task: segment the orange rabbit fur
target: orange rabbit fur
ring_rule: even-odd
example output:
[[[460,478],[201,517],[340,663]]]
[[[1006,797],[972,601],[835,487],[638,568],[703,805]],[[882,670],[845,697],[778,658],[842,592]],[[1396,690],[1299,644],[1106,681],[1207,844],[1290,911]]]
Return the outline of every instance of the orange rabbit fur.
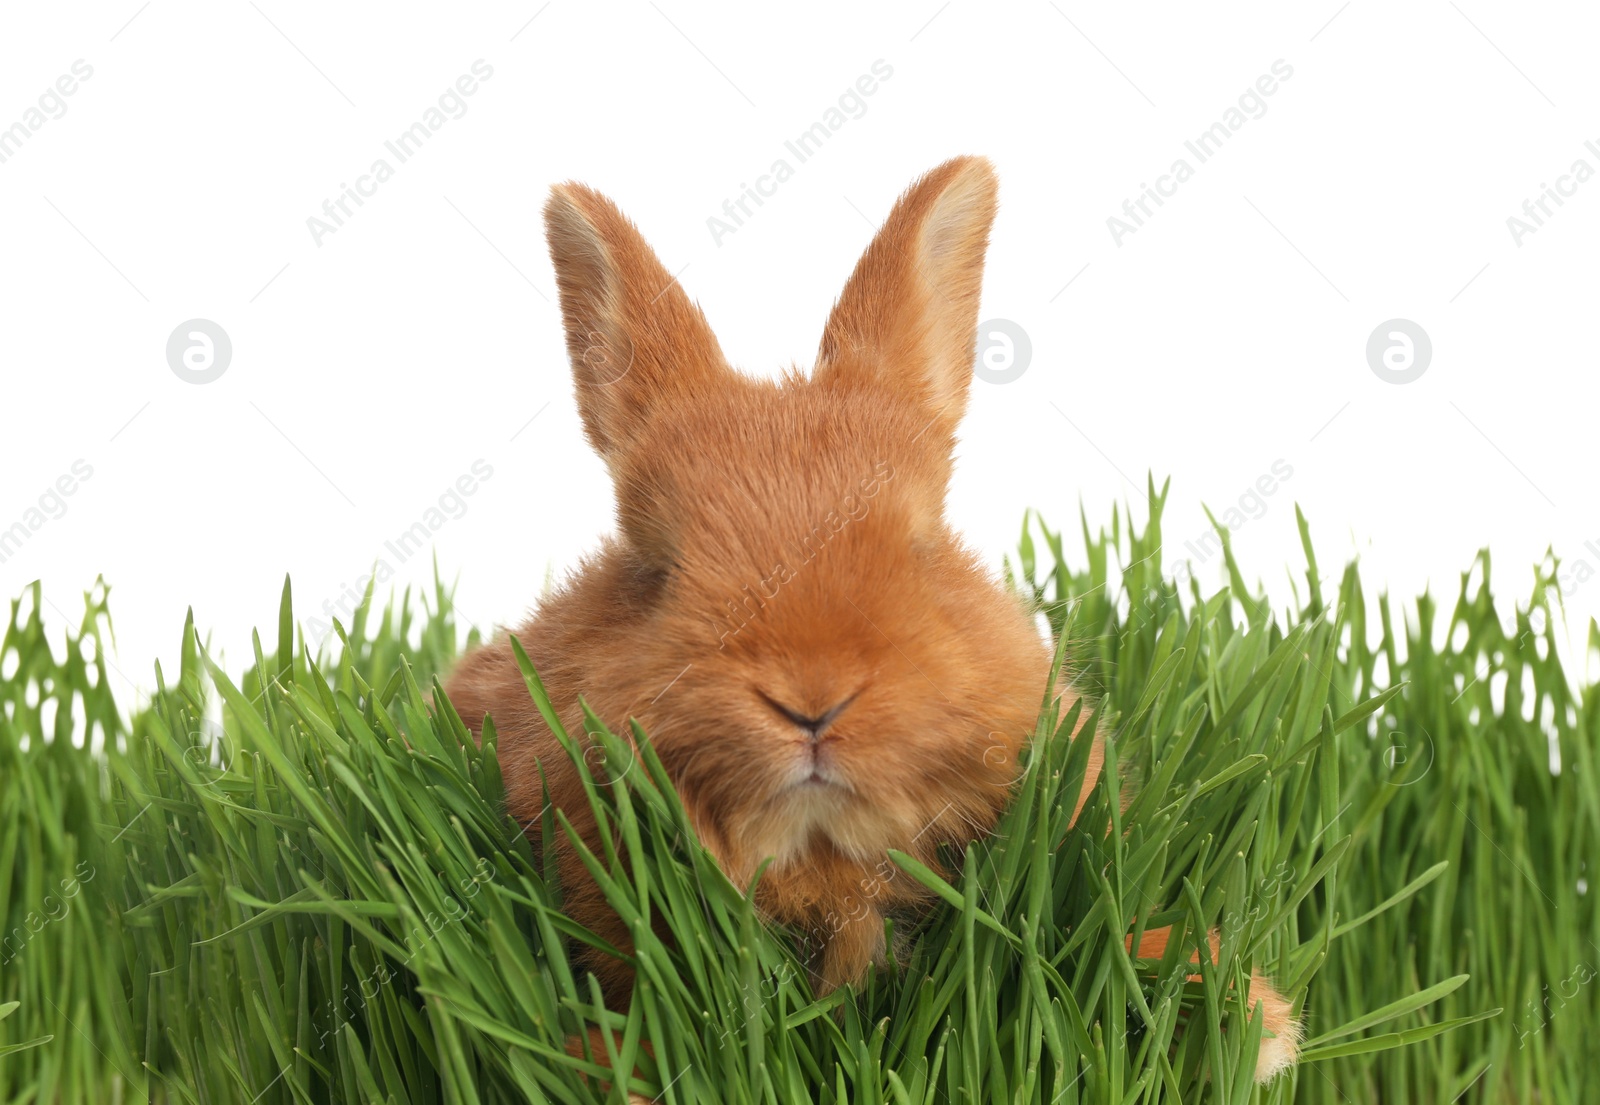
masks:
[[[971,382],[984,255],[996,207],[996,177],[985,159],[957,158],[924,175],[901,198],[851,275],[825,327],[814,371],[773,381],[750,378],[729,367],[704,317],[626,217],[603,195],[575,182],[555,187],[544,211],[583,427],[616,484],[618,530],[516,631],[567,730],[583,732],[579,693],[614,732],[636,717],[650,736],[704,843],[737,886],[772,858],[756,894],[762,914],[803,931],[826,934],[811,966],[819,990],[857,982],[884,956],[884,913],[925,906],[929,895],[914,879],[881,877],[891,847],[934,865],[939,845],[963,845],[989,832],[1007,803],[1017,758],[1032,731],[1053,658],[1021,600],[1006,591],[944,520],[955,438]],[[505,635],[465,657],[447,684],[448,696],[475,733],[493,715],[512,815],[537,823],[543,765],[553,802],[592,843],[596,827],[577,777],[527,694]],[[571,849],[557,846],[567,913],[615,946],[630,951],[629,936]],[[1293,1062],[1295,1030],[1287,1002],[1257,978],[1250,997],[1265,1001],[1275,1039],[1263,1042],[1261,1076]],[[625,1007],[632,979],[627,962],[583,949],[611,1004]],[[1101,772],[1097,736],[1082,797]],[[876,888],[862,913],[861,886]]]

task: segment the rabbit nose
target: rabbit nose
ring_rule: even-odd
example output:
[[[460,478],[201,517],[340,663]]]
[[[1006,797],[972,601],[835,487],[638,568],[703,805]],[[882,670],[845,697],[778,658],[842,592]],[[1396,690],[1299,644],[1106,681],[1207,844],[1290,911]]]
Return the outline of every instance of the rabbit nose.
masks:
[[[820,740],[822,734],[835,719],[855,699],[855,694],[838,703],[819,715],[811,716],[786,706],[763,693],[762,696],[773,708],[798,727],[805,730],[813,742]]]

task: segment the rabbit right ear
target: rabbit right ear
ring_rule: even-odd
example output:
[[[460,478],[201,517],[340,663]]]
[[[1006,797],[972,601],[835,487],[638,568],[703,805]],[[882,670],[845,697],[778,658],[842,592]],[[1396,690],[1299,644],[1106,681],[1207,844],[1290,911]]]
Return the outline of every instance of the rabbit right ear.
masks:
[[[975,359],[983,266],[989,231],[996,212],[997,183],[993,167],[983,158],[959,156],[924,175],[904,193],[852,273],[825,327],[814,378],[820,381],[884,384],[921,402],[935,424],[952,436],[964,411]]]
[[[585,185],[571,182],[554,187],[544,210],[548,242],[556,275],[580,414],[590,442],[616,474],[618,457],[636,440],[652,418],[685,403],[732,372],[703,315],[656,256],[637,229],[609,199]]]

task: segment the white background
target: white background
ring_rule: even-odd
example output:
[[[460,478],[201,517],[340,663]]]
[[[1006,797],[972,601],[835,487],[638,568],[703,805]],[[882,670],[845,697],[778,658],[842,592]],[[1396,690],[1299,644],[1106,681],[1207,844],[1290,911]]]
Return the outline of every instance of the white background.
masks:
[[[303,621],[386,557],[402,582],[430,578],[426,555],[401,564],[384,549],[481,457],[494,473],[434,537],[441,570],[460,577],[460,609],[483,628],[514,620],[611,525],[610,486],[578,427],[539,212],[551,183],[579,178],[614,196],[706,310],[732,362],[754,374],[811,361],[830,302],[897,194],[914,176],[955,153],[986,153],[999,167],[1003,196],[989,257],[983,316],[1015,320],[1032,338],[1032,363],[1014,384],[974,384],[950,513],[997,569],[1030,505],[1075,534],[1079,499],[1097,526],[1119,499],[1142,501],[1145,472],[1174,476],[1167,552],[1207,531],[1200,503],[1226,509],[1282,458],[1294,474],[1234,536],[1243,565],[1282,596],[1301,563],[1292,500],[1308,513],[1326,572],[1358,554],[1368,581],[1408,598],[1430,583],[1447,604],[1480,544],[1493,546],[1500,595],[1524,597],[1545,549],[1600,570],[1594,467],[1597,180],[1581,185],[1537,232],[1515,241],[1506,221],[1600,142],[1600,16],[1580,6],[1430,2],[1242,6],[928,3],[884,6],[808,3],[778,17],[742,4],[585,4],[564,0],[444,7],[126,0],[123,4],[6,6],[0,28],[0,128],[19,121],[79,58],[94,68],[65,106],[0,165],[0,530],[16,523],[79,458],[94,472],[0,569],[0,593],[43,577],[50,621],[60,626],[99,573],[112,583],[121,676],[150,688],[157,656],[173,663],[186,605],[237,670],[247,662],[251,626],[272,627],[284,572],[292,573]],[[1424,377],[1402,387],[1377,378],[1364,353],[1374,327],[1399,316],[1426,328],[1435,353]],[[227,373],[203,387],[178,379],[164,356],[169,333],[190,318],[215,319],[234,343]],[[494,75],[403,165],[384,150],[481,58]],[[894,74],[804,165],[784,150],[881,58]],[[1294,73],[1205,165],[1184,150],[1282,58]],[[1196,172],[1138,232],[1115,241],[1106,220],[1182,156]],[[737,232],[716,242],[706,221],[782,156],[796,171]],[[336,232],[315,241],[306,221],[382,156],[396,171]],[[1600,577],[1568,596],[1578,629],[1600,605]],[[1207,583],[1222,579],[1215,557],[1195,569]]]

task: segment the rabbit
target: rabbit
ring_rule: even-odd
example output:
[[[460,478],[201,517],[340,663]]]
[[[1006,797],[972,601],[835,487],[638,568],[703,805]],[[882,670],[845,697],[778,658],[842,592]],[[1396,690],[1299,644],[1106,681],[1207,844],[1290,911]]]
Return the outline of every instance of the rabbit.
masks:
[[[934,866],[939,845],[965,845],[989,832],[1006,806],[1018,758],[1033,729],[1054,657],[1025,604],[986,569],[943,517],[954,444],[973,376],[983,262],[997,203],[997,177],[986,159],[960,156],[925,174],[903,194],[850,276],[825,325],[813,372],[769,382],[730,368],[706,319],[626,217],[605,196],[578,182],[554,186],[544,212],[583,430],[616,484],[618,529],[515,631],[568,731],[584,732],[579,695],[614,732],[638,718],[674,782],[701,840],[735,885],[748,885],[766,859],[755,902],[766,918],[821,937],[811,967],[818,992],[857,982],[885,956],[884,915],[927,906],[930,892],[886,861],[895,848]],[[510,813],[536,826],[543,803],[541,764],[555,805],[593,847],[596,827],[575,771],[533,705],[504,635],[465,656],[446,684],[447,698],[476,735],[486,714],[494,718]],[[629,936],[572,850],[556,843],[567,914],[626,953]],[[1258,1076],[1264,1080],[1294,1062],[1298,1030],[1288,1001],[1257,977],[1249,993],[1267,1012]],[[582,954],[612,1007],[626,1007],[632,981],[628,963],[585,947]],[[1102,738],[1094,741],[1075,819],[1102,769]],[[1166,930],[1146,932],[1139,954],[1160,956]],[[1064,711],[1078,696],[1064,682],[1058,689]]]

